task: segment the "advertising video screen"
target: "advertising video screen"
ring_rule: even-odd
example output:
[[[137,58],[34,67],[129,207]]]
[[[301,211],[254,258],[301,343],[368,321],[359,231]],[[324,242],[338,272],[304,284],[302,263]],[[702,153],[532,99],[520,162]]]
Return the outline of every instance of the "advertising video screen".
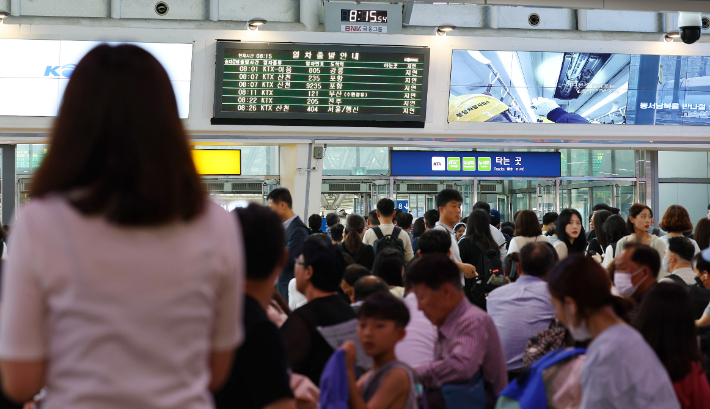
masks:
[[[453,50],[448,122],[487,122],[666,125],[710,125],[710,88],[709,57],[612,54],[597,53],[506,51]]]

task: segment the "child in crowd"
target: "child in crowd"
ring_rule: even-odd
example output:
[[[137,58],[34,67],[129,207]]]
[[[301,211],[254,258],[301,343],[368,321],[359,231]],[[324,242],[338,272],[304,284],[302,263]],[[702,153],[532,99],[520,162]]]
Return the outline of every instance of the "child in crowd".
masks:
[[[409,320],[409,311],[402,301],[390,294],[375,294],[367,299],[358,311],[358,336],[365,353],[374,360],[370,370],[356,380],[354,369],[356,354],[356,345],[350,341],[343,344],[347,368],[350,393],[349,404],[350,409],[377,408],[404,409],[414,409],[418,407],[413,371],[405,364],[398,361],[395,352],[395,345],[404,338],[406,326]]]

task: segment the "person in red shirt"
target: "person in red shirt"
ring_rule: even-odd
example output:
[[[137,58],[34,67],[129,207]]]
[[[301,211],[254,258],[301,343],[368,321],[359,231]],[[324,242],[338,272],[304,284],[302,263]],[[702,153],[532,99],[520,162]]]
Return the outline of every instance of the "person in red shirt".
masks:
[[[641,303],[639,312],[632,323],[654,350],[667,370],[672,381],[678,399],[682,409],[706,408],[710,399],[710,388],[705,372],[704,362],[697,341],[697,332],[694,319],[694,307],[687,290],[677,283],[659,283],[650,290]]]

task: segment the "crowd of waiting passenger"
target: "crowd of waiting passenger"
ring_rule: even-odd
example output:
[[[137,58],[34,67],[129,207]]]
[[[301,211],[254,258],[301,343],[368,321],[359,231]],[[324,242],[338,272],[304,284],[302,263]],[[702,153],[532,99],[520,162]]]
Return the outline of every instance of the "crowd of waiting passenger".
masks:
[[[437,195],[436,207],[419,218],[396,209],[391,199],[381,199],[368,215],[326,215],[327,230],[321,230],[321,215],[312,215],[305,224],[294,211],[290,191],[278,187],[267,196],[268,207],[253,204],[230,213],[208,199],[193,164],[168,75],[152,55],[136,46],[98,46],[76,66],[51,135],[51,148],[31,184],[30,203],[21,208],[4,251],[0,307],[0,406],[85,409],[332,408],[555,408],[682,409],[710,407],[707,365],[710,348],[710,219],[699,220],[694,233],[687,210],[678,205],[669,207],[656,230],[652,209],[638,203],[623,212],[604,204],[594,206],[587,234],[581,214],[572,208],[539,216],[525,209],[507,221],[482,201],[462,220],[460,192],[446,188]]]

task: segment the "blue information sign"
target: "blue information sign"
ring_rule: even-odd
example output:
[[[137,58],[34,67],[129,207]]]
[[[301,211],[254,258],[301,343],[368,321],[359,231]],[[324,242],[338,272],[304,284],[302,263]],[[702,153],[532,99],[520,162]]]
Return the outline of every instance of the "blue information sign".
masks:
[[[409,212],[409,206],[408,208],[409,202],[408,200],[397,200],[395,204],[397,208],[405,212]]]
[[[391,162],[392,176],[414,176],[471,177],[475,176],[524,177],[561,177],[561,154],[557,152],[548,153],[482,152],[411,151],[391,151]]]

